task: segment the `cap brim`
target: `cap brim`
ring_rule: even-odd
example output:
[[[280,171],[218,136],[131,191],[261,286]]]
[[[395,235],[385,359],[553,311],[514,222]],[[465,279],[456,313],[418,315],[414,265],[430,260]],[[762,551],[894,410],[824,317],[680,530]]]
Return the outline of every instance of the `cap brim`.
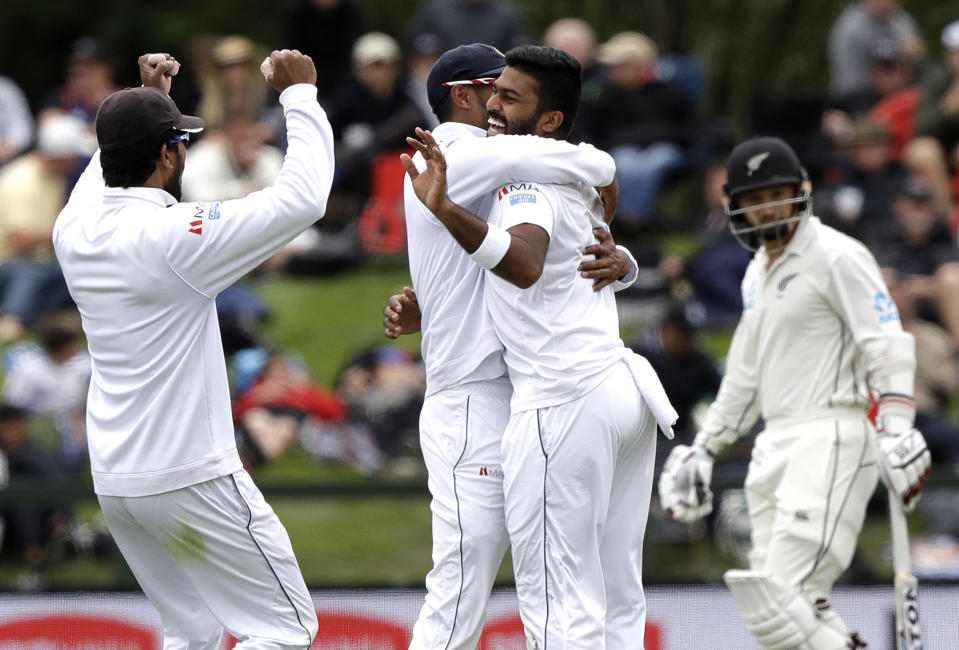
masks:
[[[199,117],[187,115],[182,115],[175,127],[177,130],[192,133],[198,133],[204,130],[205,126],[205,121]]]
[[[499,77],[505,69],[505,65],[501,66],[477,75],[477,78],[490,77]]]

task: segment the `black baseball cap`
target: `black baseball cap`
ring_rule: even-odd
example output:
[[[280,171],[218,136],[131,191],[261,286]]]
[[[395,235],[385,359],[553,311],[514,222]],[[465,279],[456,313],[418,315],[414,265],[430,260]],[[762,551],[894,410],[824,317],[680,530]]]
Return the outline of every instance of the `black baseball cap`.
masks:
[[[98,143],[101,150],[106,151],[120,149],[160,139],[166,135],[177,131],[195,133],[202,131],[206,123],[199,117],[184,115],[180,112],[175,103],[166,93],[151,87],[139,87],[122,89],[113,93],[103,101],[96,115],[95,125]]]
[[[468,45],[462,45],[445,52],[431,68],[427,81],[427,93],[430,106],[436,111],[440,103],[448,96],[453,85],[468,84],[489,84],[499,77],[506,66],[505,58],[502,52],[489,45],[476,43]]]

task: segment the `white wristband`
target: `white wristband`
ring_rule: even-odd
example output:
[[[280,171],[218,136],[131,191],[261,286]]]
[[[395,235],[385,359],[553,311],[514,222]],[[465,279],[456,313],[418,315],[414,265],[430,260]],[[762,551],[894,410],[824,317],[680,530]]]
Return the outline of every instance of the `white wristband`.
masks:
[[[470,256],[472,260],[482,267],[489,270],[497,266],[505,256],[510,246],[511,240],[511,235],[505,230],[492,224],[488,224],[488,231],[484,239],[480,245]]]

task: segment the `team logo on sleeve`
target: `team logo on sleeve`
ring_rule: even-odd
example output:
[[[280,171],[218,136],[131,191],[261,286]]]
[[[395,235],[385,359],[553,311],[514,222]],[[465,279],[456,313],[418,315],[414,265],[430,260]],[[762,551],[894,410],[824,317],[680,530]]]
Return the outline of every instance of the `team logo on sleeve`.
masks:
[[[878,317],[878,321],[880,325],[898,321],[899,317],[895,302],[883,292],[876,292],[874,302],[874,308]]]
[[[748,310],[755,307],[757,288],[755,280],[753,280],[746,289],[743,302],[744,304],[744,310]]]

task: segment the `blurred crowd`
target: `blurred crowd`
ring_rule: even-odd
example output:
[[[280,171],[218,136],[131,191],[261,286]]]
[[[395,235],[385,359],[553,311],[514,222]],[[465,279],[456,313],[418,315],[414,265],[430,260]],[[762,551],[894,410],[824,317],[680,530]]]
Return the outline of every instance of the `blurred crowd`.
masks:
[[[239,33],[195,37],[178,57],[192,72],[192,85],[173,88],[182,110],[205,118],[208,129],[191,144],[182,184],[183,201],[224,200],[270,186],[282,163],[285,137],[279,104],[259,73],[259,63],[273,47],[297,48],[312,57],[317,67],[319,96],[334,128],[336,175],[326,217],[258,269],[259,274],[327,275],[362,264],[372,256],[405,256],[401,153],[415,126],[436,126],[426,98],[425,81],[431,66],[446,49],[480,41],[502,49],[535,41],[569,51],[583,66],[583,97],[571,139],[593,143],[615,157],[621,191],[613,233],[631,247],[641,267],[637,285],[620,296],[621,316],[632,345],[652,360],[680,412],[677,442],[690,442],[701,410],[718,390],[721,364],[703,349],[702,331],[727,331],[742,309],[739,284],[750,256],[728,232],[723,205],[726,154],[740,138],[755,133],[784,137],[799,153],[813,182],[814,214],[867,244],[881,263],[905,328],[916,337],[918,422],[938,464],[959,464],[959,426],[950,412],[959,397],[959,16],[942,25],[938,42],[925,42],[901,0],[852,0],[828,29],[828,91],[814,101],[779,97],[754,107],[748,125],[734,129],[724,117],[706,112],[710,62],[664,50],[637,27],[599,38],[591,25],[577,17],[564,17],[533,35],[510,0],[429,0],[393,35],[372,30],[359,0],[295,0],[278,22],[274,43],[258,43]],[[96,148],[92,125],[99,103],[117,88],[116,59],[108,43],[80,34],[63,64],[63,81],[31,109],[15,78],[0,77],[0,341],[5,375],[0,406],[0,483],[84,475],[84,400],[90,369],[78,321],[50,245],[53,223],[77,177]],[[241,283],[220,295],[218,308],[234,391],[236,432],[247,464],[253,470],[297,447],[318,461],[340,463],[372,476],[415,447],[417,418],[425,384],[420,360],[406,349],[384,345],[356,351],[333,387],[318,384],[296,351],[279,349],[262,333],[270,312],[250,283]],[[18,553],[35,574],[47,563],[54,540],[70,539],[70,512],[32,507],[5,508],[4,554]],[[27,433],[39,429],[49,432],[44,445]]]

